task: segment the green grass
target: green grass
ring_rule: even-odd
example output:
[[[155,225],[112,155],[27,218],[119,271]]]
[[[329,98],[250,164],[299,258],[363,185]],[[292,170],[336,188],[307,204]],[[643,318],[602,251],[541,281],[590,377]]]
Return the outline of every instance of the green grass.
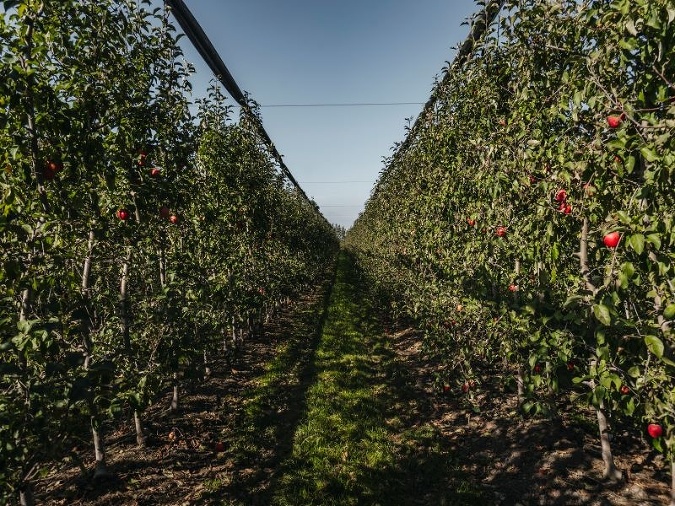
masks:
[[[410,387],[395,378],[404,378],[405,374],[397,374],[397,364],[375,317],[377,313],[360,287],[351,259],[344,253],[339,260],[336,278],[329,304],[327,317],[314,359],[315,382],[306,392],[305,414],[294,433],[292,453],[282,466],[280,476],[275,485],[271,503],[277,505],[440,504],[486,504],[474,486],[462,480],[454,468],[452,454],[443,447],[443,442],[431,425],[415,419],[415,413],[406,410],[415,402]]]

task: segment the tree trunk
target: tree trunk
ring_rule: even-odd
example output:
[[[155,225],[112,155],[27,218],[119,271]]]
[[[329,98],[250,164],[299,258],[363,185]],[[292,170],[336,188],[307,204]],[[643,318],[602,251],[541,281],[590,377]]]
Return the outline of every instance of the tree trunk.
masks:
[[[208,358],[207,350],[205,348],[203,351],[203,359],[205,375],[207,377],[211,375],[211,369],[209,365]]]
[[[171,411],[177,411],[179,406],[179,392],[178,373],[174,371],[173,376],[173,391],[171,405],[170,407]]]
[[[107,469],[103,435],[100,427],[97,428],[94,417],[92,417],[91,422],[95,454],[95,464],[94,479],[108,476],[109,474]]]
[[[524,398],[524,388],[523,367],[519,363],[516,375],[517,392],[517,396],[518,404],[522,405]]]
[[[610,444],[607,419],[602,406],[600,406],[596,411],[600,434],[602,458],[605,466],[603,474],[603,478],[613,482],[620,481],[622,480],[623,475],[620,469],[615,466]]]
[[[25,484],[24,488],[19,491],[19,498],[20,506],[34,506],[35,502],[34,503],[34,498],[32,488],[29,484]]]
[[[130,317],[128,309],[128,295],[127,290],[129,271],[129,267],[131,259],[131,248],[128,248],[126,257],[122,269],[120,285],[120,310],[122,325],[123,343],[126,353],[131,353],[130,332]]]
[[[671,499],[670,506],[675,506],[675,456],[671,457]]]
[[[81,288],[85,306],[82,313],[86,313],[88,308],[90,275],[91,273],[92,259],[95,236],[93,228],[89,233],[87,251],[87,255],[84,261]],[[93,345],[91,341],[90,330],[90,325],[83,325],[83,345],[85,356],[84,368],[89,369],[91,363],[93,352]]]
[[[145,447],[146,440],[143,431],[142,423],[140,414],[138,410],[134,410],[134,422],[136,433],[136,441],[138,447]]]

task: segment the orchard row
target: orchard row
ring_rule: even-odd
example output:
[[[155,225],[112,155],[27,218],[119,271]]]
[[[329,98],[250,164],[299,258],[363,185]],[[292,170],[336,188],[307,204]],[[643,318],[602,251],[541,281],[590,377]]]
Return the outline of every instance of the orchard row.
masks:
[[[439,386],[462,388],[465,393],[480,387],[479,373],[491,365],[509,371],[524,412],[554,413],[560,392],[568,392],[578,410],[588,406],[597,412],[606,478],[620,479],[611,454],[610,434],[617,424],[629,424],[672,463],[675,449],[675,268],[675,84],[675,6],[667,0],[507,0],[498,21],[467,61],[439,84],[436,104],[400,150],[391,157],[365,209],[345,241],[398,315],[414,319],[426,332],[427,346],[446,363],[439,375]]]
[[[142,412],[162,391],[173,386],[172,409],[179,407],[181,384],[205,377],[211,357],[229,357],[249,332],[257,332],[278,305],[298,295],[331,264],[337,247],[336,233],[306,198],[283,178],[253,124],[255,105],[234,122],[217,87],[194,106],[189,102],[191,68],[184,60],[168,13],[143,0],[65,0],[57,2],[3,0],[4,11],[0,17],[0,264],[0,502],[32,503],[31,483],[54,461],[62,459],[88,432],[97,475],[106,474],[102,425],[121,414],[135,417],[138,444],[144,443]]]

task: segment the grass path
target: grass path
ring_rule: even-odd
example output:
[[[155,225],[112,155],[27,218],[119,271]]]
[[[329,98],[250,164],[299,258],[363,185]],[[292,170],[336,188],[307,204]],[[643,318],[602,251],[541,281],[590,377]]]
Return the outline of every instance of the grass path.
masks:
[[[432,425],[423,423],[415,393],[406,380],[406,373],[397,361],[377,318],[377,312],[369,303],[358,282],[358,275],[350,258],[344,253],[339,259],[336,277],[327,311],[327,315],[314,360],[315,380],[306,393],[306,413],[295,431],[291,456],[283,463],[278,482],[275,487],[272,504],[285,505],[372,504],[390,505],[415,504],[472,504],[480,501],[477,494],[465,483],[455,477],[452,454],[445,448]]]

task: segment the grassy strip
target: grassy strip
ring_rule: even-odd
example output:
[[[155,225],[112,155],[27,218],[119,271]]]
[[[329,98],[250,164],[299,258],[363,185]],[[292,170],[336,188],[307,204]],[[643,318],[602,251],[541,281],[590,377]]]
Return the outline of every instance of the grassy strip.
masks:
[[[414,393],[402,373],[376,319],[376,312],[362,292],[351,258],[344,254],[339,259],[337,274],[329,305],[327,318],[315,358],[316,382],[307,390],[306,415],[296,430],[292,454],[282,467],[283,474],[275,487],[272,505],[427,504],[476,504],[481,502],[480,494],[458,476],[454,469],[451,455],[433,427],[416,417]]]

